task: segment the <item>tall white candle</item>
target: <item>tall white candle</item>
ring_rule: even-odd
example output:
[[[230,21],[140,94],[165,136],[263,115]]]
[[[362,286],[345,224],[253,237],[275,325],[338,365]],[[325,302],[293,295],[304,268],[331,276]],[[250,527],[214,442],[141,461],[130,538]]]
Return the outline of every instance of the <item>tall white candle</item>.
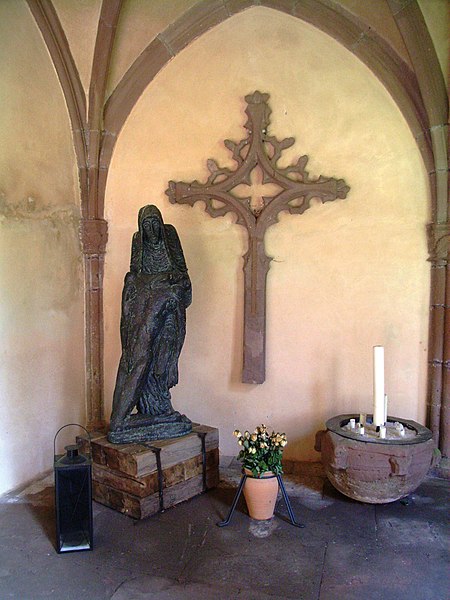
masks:
[[[374,346],[373,351],[373,424],[376,426],[383,425],[384,423],[385,402],[384,395],[384,346]]]

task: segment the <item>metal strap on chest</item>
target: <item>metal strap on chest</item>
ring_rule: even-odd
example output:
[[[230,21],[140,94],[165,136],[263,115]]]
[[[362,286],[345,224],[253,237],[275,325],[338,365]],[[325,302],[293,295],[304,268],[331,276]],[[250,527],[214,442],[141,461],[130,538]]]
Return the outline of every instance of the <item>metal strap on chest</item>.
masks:
[[[161,460],[161,448],[153,446],[149,444],[144,444],[155,454],[158,476],[159,507],[159,512],[164,512],[164,478]],[[202,490],[203,492],[207,491],[207,471],[206,448],[206,432],[196,432],[201,441],[202,467]]]
[[[155,455],[158,475],[158,481],[159,503],[159,512],[164,512],[164,494],[163,490],[164,486],[164,480],[161,461],[161,448],[156,447],[146,444],[147,447],[153,451]]]
[[[207,491],[207,472],[206,449],[206,432],[202,432],[198,431],[197,434],[201,439],[202,461],[202,466],[203,488],[203,492]]]

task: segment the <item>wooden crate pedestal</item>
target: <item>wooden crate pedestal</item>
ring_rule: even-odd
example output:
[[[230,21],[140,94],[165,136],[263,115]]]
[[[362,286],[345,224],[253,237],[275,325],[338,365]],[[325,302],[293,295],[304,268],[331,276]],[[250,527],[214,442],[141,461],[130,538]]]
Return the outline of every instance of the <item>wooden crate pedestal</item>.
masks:
[[[104,433],[91,433],[91,442],[93,465],[93,498],[98,502],[136,519],[142,519],[195,496],[206,490],[217,486],[219,482],[219,440],[218,429],[203,425],[194,425],[191,433],[185,436],[139,444],[111,444]]]

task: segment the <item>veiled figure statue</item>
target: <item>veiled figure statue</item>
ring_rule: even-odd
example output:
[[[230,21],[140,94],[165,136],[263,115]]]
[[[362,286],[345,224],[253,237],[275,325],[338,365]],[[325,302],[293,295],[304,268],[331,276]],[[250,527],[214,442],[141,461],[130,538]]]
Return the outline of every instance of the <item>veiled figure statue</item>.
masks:
[[[113,399],[113,403],[108,440],[114,443],[123,443],[145,441],[181,436],[191,431],[193,423],[185,416],[173,410],[170,389],[178,383],[178,360],[185,339],[186,319],[186,309],[191,302],[191,284],[178,234],[173,226],[164,224],[159,210],[154,205],[147,205],[139,210],[138,231],[133,235],[130,271],[126,274],[122,296],[122,311],[120,328],[122,351]]]

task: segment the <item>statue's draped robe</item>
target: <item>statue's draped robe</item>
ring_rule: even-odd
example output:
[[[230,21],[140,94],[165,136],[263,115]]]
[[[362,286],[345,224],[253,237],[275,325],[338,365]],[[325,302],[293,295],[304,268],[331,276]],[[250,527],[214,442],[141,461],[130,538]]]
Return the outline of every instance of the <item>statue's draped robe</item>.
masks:
[[[170,388],[178,383],[178,361],[185,336],[185,312],[191,301],[191,285],[179,238],[174,227],[163,223],[159,210],[152,205],[140,209],[138,221],[139,227],[133,238],[130,272],[126,274],[122,296],[121,335],[122,353],[114,393],[110,429],[110,441],[128,441],[127,437],[115,432],[138,428],[144,431],[132,433],[130,441],[136,441],[139,437],[143,439],[154,439],[157,432],[159,437],[169,437],[186,433],[185,429],[191,427],[190,420],[174,411],[171,402]],[[179,425],[171,428],[170,423]]]

